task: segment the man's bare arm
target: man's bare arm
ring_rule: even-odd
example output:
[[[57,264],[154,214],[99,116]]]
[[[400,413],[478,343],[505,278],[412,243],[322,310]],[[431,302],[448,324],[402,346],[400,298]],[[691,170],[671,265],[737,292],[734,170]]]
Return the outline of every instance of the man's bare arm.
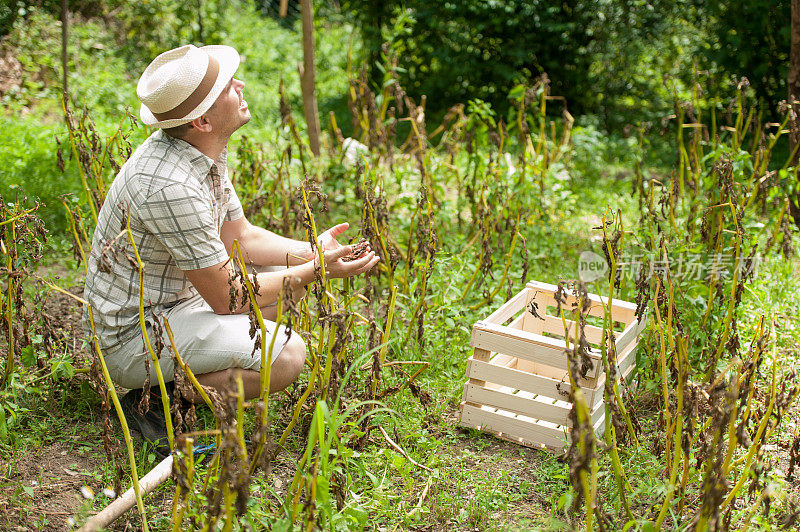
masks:
[[[290,266],[303,264],[314,257],[309,243],[284,237],[263,228],[250,224],[245,217],[232,221],[227,221],[223,223],[220,235],[226,249],[230,252],[234,240],[238,240],[246,262],[264,266]]]
[[[248,305],[241,305],[242,295],[247,291],[239,278],[232,278],[232,266],[227,262],[213,266],[184,272],[189,280],[216,314],[242,313],[247,311]],[[256,274],[259,288],[255,299],[259,307],[266,307],[278,301],[284,280],[288,278],[292,289],[302,289],[314,280],[315,260],[276,272],[264,272]],[[369,271],[380,259],[371,251],[352,261],[343,261],[352,251],[352,246],[342,246],[336,249],[324,252],[324,258],[327,274],[332,278],[353,276]],[[231,286],[235,294],[234,308],[230,307]]]

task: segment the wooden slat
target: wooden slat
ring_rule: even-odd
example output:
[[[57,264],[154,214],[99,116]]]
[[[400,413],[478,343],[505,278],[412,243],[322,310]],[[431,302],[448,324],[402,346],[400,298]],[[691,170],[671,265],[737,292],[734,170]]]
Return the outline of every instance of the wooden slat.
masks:
[[[474,347],[507,354],[535,362],[563,369],[567,369],[567,359],[563,355],[565,348],[565,342],[523,331],[511,330],[509,328],[483,322],[477,322],[473,328],[471,344]],[[592,379],[597,376],[598,365],[597,361],[599,357],[596,353],[590,353],[591,363],[591,368],[587,376]]]
[[[616,344],[617,352],[622,352],[629,346],[631,342],[636,342],[639,335],[646,326],[646,320],[644,316],[642,321],[636,320],[627,326],[623,332],[617,337]]]
[[[551,378],[559,381],[564,380],[568,380],[568,374],[566,369],[545,365],[522,359],[517,359],[517,363],[514,367],[518,370]]]
[[[511,329],[518,330],[524,330],[523,323],[524,325],[524,320],[526,313],[522,313],[513,320],[507,327]]]
[[[632,362],[626,369],[622,371],[622,378],[629,384],[636,368],[636,364]],[[632,358],[634,362],[635,362],[635,353],[636,349],[633,349],[634,355]]]
[[[467,363],[467,372],[469,377],[503,385],[516,390],[520,390],[543,396],[561,400],[567,400],[567,394],[562,395],[561,390],[568,392],[570,386],[568,381],[563,382],[558,380],[539,375],[532,374],[512,368],[496,366],[492,364],[471,359]],[[597,387],[580,386],[588,398]]]
[[[491,351],[483,349],[476,348],[473,354],[473,358],[484,361],[490,360],[491,356]]]
[[[465,387],[464,400],[469,403],[489,406],[558,424],[567,424],[570,408],[559,404],[531,399],[498,390],[468,384]]]
[[[625,352],[621,353],[618,357],[617,362],[617,377],[619,381],[620,376],[627,379],[632,374],[632,370],[635,369],[636,354],[638,342],[628,346]],[[594,389],[587,394],[587,402],[593,407],[603,400],[605,381],[606,383],[605,374],[604,372],[598,381]]]
[[[524,307],[526,298],[528,294],[527,290],[524,289],[517,294],[487,317],[484,321],[491,323],[500,325],[516,314],[520,310]]]
[[[568,381],[569,379],[567,368],[558,368],[533,362],[523,359],[517,359],[517,363],[510,367],[529,373],[544,376],[559,381]],[[587,375],[586,379],[578,377],[579,384],[585,388],[594,388],[597,384],[599,377]],[[598,373],[603,374],[600,367],[598,364]],[[563,355],[566,359],[566,354]]]
[[[564,325],[560,317],[545,315],[545,321],[538,320],[542,325],[542,331],[548,333],[555,334],[562,338],[564,337]],[[584,331],[588,342],[593,345],[600,346],[602,341],[603,328],[598,327],[586,324]],[[570,341],[574,340],[576,323],[571,320],[565,320],[567,325]]]
[[[564,425],[569,423],[570,403],[563,401],[555,401],[541,397],[526,397],[520,392],[512,393],[510,388],[504,386],[499,389],[494,389],[474,385],[467,383],[465,387],[464,400],[472,404],[489,406],[541,420],[549,421],[558,425]],[[603,405],[595,405],[591,415],[593,424],[602,414],[601,409]]]
[[[492,355],[490,362],[493,365],[501,367],[512,367],[518,359],[510,355],[502,354],[498,353]]]
[[[612,303],[612,317],[615,321],[619,321],[629,325],[635,318],[635,314],[636,304],[613,298]],[[545,296],[547,301],[547,306],[556,306],[554,295],[558,286],[534,281],[529,281],[525,287],[542,292]],[[603,306],[604,299],[597,295],[593,294],[588,295],[591,304],[589,314],[593,316],[603,317],[605,312]],[[577,299],[569,294],[566,299],[565,311],[577,304]]]
[[[507,416],[496,412],[490,412],[468,404],[463,404],[461,410],[460,425],[473,428],[511,438],[526,446],[542,448],[547,447],[554,449],[562,449],[567,445],[566,441],[567,437],[564,431],[553,428]]]
[[[638,347],[638,342],[633,342],[627,346],[623,352],[618,357],[617,364],[619,373],[624,373],[631,367],[635,366],[637,349]]]
[[[528,311],[529,308],[534,301],[538,305],[540,301],[542,301],[541,293],[526,287],[527,296],[525,306],[522,313],[523,317],[523,324],[522,329],[536,334],[541,334],[542,330],[542,320],[538,318]],[[544,315],[546,309],[543,305],[538,308],[537,313]]]
[[[485,349],[475,348],[473,354],[471,358],[477,360],[488,362],[490,359],[491,352]],[[466,377],[473,383],[481,385],[485,384],[484,380],[476,379],[470,379],[469,369],[467,366]]]

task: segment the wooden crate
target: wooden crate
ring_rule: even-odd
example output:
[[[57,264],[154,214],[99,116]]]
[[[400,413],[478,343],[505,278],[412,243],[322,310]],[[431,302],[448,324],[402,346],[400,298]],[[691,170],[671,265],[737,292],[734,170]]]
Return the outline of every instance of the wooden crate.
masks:
[[[568,445],[570,426],[568,416],[570,411],[568,365],[562,318],[556,315],[555,285],[530,281],[523,290],[485,319],[474,324],[471,340],[474,353],[467,362],[466,377],[459,421],[460,426],[476,428],[522,445],[560,452]],[[646,323],[635,318],[635,304],[615,299],[612,303],[612,314],[618,359],[618,375],[629,379],[635,366],[638,336]],[[596,434],[601,435],[604,427],[603,391],[605,380],[599,349],[603,330],[596,325],[587,324],[584,330],[590,346],[591,369],[579,383],[589,406]],[[604,311],[600,296],[589,294],[591,305],[588,315],[602,319]],[[570,294],[563,308],[566,317],[578,303]],[[575,323],[567,319],[570,338],[574,338]],[[527,309],[536,304],[537,318]]]

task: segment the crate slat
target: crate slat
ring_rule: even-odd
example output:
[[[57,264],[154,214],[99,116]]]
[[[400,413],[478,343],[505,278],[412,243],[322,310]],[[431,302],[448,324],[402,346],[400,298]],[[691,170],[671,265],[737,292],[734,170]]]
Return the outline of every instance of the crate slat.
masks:
[[[502,367],[469,358],[467,365],[467,374],[468,378],[500,384],[515,389],[525,391],[559,400],[567,400],[570,386],[569,381],[562,381],[539,375],[529,373],[508,367]],[[597,397],[602,398],[602,387],[599,394],[595,393],[597,387],[581,387],[587,398],[587,402],[594,407],[597,403]]]
[[[519,414],[532,418],[551,422],[561,426],[569,423],[570,404],[560,400],[553,402],[553,399],[540,396],[533,398],[524,397],[519,393],[515,394],[504,391],[476,385],[470,383],[466,383],[463,397],[465,402],[477,405],[491,405],[500,409]],[[597,404],[591,414],[593,424],[603,415],[603,404]]]
[[[538,320],[542,322],[542,331],[547,333],[559,335],[562,339],[564,336],[564,325],[560,317],[545,315],[543,320]],[[602,339],[603,329],[598,327],[587,324],[584,328],[585,335],[589,343],[597,346],[601,345]],[[574,321],[566,319],[567,329],[570,339],[574,339],[576,324]],[[534,321],[539,319],[534,317]]]
[[[632,322],[635,318],[636,304],[617,299],[612,299],[612,316],[614,320],[626,323]],[[534,290],[537,290],[544,294],[547,301],[547,306],[557,306],[554,296],[558,286],[535,281],[529,281],[526,286]],[[603,317],[605,312],[603,303],[607,300],[595,294],[587,294],[591,303],[589,314],[598,317]],[[577,299],[569,293],[566,298],[565,309],[572,309],[577,303]]]
[[[616,340],[616,344],[617,352],[622,352],[632,343],[638,342],[638,337],[644,328],[646,324],[644,321],[635,320],[630,323]]]
[[[567,437],[565,431],[544,426],[537,423],[532,423],[495,412],[490,412],[468,404],[463,404],[460,423],[464,426],[492,432],[499,436],[503,435],[526,445],[538,447],[547,447],[554,450],[564,448]]]
[[[510,328],[484,322],[477,322],[473,328],[471,340],[471,346],[510,355],[546,365],[567,369],[567,359],[564,355],[565,345],[564,340],[558,340],[542,336],[522,330],[510,330]],[[597,373],[599,356],[591,352],[592,364],[588,376],[593,379]]]
[[[499,324],[503,323],[515,315],[518,311],[524,307],[527,294],[523,290],[487,317],[485,321],[489,323]]]

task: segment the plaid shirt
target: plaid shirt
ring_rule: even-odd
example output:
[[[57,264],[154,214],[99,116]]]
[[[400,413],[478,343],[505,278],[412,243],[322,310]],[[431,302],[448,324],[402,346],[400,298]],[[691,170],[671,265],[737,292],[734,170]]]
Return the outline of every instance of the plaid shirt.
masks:
[[[124,165],[113,182],[100,212],[92,243],[85,284],[84,295],[93,310],[96,329],[102,350],[109,353],[140,334],[139,313],[140,277],[128,236],[124,231],[129,214],[132,235],[144,267],[143,295],[146,319],[197,293],[182,271],[214,266],[225,261],[230,257],[220,237],[220,230],[224,221],[243,217],[242,206],[227,175],[226,161],[227,149],[214,161],[184,141],[172,138],[158,130],[141,145]],[[87,313],[84,314],[85,328],[90,332]]]

